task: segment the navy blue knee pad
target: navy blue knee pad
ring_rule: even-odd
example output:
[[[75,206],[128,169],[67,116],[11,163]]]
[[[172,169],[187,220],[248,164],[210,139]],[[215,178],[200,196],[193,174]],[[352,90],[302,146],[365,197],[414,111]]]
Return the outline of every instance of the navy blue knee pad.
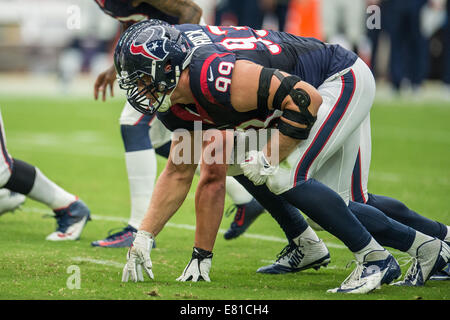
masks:
[[[152,144],[150,138],[150,131],[149,133],[150,128],[146,121],[142,121],[135,125],[121,125],[121,132],[124,145],[126,152],[131,152],[152,149]]]

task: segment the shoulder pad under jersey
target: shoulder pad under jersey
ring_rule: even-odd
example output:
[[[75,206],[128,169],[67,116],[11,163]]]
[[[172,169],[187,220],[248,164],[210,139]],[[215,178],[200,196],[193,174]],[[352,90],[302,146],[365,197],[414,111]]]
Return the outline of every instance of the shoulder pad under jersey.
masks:
[[[198,48],[193,55],[190,65],[189,76],[190,74],[190,86],[195,98],[200,105],[209,109],[208,106],[214,105],[228,108],[231,107],[230,88],[233,69],[236,59],[235,54],[216,44],[210,44]]]

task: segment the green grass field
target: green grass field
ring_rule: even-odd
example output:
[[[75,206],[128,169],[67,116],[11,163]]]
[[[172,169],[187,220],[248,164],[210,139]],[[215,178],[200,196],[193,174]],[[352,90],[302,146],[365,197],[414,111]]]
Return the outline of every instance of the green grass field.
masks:
[[[246,236],[230,241],[223,240],[223,232],[231,224],[232,217],[224,218],[215,248],[210,283],[180,283],[175,281],[189,261],[192,250],[194,218],[194,188],[190,193],[187,200],[157,239],[157,248],[152,251],[155,281],[148,279],[142,283],[121,283],[121,273],[127,249],[91,248],[90,242],[104,237],[110,229],[124,226],[129,216],[129,191],[118,121],[123,103],[122,99],[116,98],[107,103],[96,102],[88,98],[41,98],[0,96],[0,105],[5,125],[9,152],[15,157],[34,164],[51,179],[69,191],[76,194],[89,205],[94,218],[87,225],[79,242],[49,243],[44,238],[55,229],[55,222],[49,209],[40,203],[28,199],[21,210],[3,215],[0,219],[0,300],[54,299],[193,300],[223,299],[228,300],[414,300],[450,300],[450,282],[429,281],[423,288],[404,288],[387,286],[363,296],[325,293],[327,289],[337,287],[355,267],[345,268],[353,257],[341,242],[326,232],[318,233],[328,246],[333,260],[327,268],[279,276],[260,275],[255,272],[258,267],[271,263],[286,244],[281,231],[269,214],[263,214],[249,229]],[[450,188],[450,108],[444,104],[410,104],[406,102],[375,104],[372,113],[373,151],[370,181],[370,192],[399,198],[416,210],[431,218],[450,224],[449,198]],[[81,289],[70,289],[67,283],[70,278],[70,266],[78,266],[81,277]],[[163,168],[165,160],[158,157],[159,171]],[[397,258],[407,257],[403,253],[392,250]],[[408,265],[404,265],[401,270],[406,271]]]

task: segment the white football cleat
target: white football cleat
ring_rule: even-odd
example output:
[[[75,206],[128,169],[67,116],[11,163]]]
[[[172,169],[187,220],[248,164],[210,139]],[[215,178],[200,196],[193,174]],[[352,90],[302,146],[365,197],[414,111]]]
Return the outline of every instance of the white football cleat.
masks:
[[[258,273],[277,274],[291,273],[300,271],[311,268],[318,270],[320,267],[329,265],[330,259],[330,255],[326,246],[322,240],[316,241],[310,239],[298,237],[289,243],[281,252],[278,256],[278,258],[274,264],[262,267],[257,270]]]
[[[363,294],[368,293],[378,288],[383,284],[388,284],[401,276],[401,271],[400,267],[395,259],[391,254],[386,258],[380,260],[376,258],[380,251],[372,251],[365,256],[363,262],[356,262],[357,265],[353,272],[344,280],[340,287],[327,290],[327,292],[334,293],[344,293]]]
[[[16,210],[18,208],[25,202],[26,196],[22,194],[13,192],[7,189],[0,189],[0,215]]]
[[[90,219],[90,212],[89,208],[85,205],[83,201],[77,200],[64,209],[54,210],[55,216],[57,223],[57,227],[56,231],[47,236],[45,240],[53,241],[78,240],[85,225]]]
[[[403,286],[423,286],[430,277],[437,272],[443,269],[450,260],[450,247],[445,242],[436,238],[426,242],[417,248],[416,257],[413,258],[412,264],[406,273],[403,280],[392,284],[392,285]]]

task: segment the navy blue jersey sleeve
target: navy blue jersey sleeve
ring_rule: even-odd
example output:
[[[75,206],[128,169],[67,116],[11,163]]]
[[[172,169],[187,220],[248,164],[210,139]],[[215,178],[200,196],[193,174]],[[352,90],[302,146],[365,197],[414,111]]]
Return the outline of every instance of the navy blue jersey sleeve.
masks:
[[[200,105],[210,107],[215,106],[221,108],[232,108],[230,92],[231,82],[232,75],[236,58],[234,53],[223,49],[219,45],[213,44],[201,47],[195,52],[190,65],[190,86],[195,98]]]

